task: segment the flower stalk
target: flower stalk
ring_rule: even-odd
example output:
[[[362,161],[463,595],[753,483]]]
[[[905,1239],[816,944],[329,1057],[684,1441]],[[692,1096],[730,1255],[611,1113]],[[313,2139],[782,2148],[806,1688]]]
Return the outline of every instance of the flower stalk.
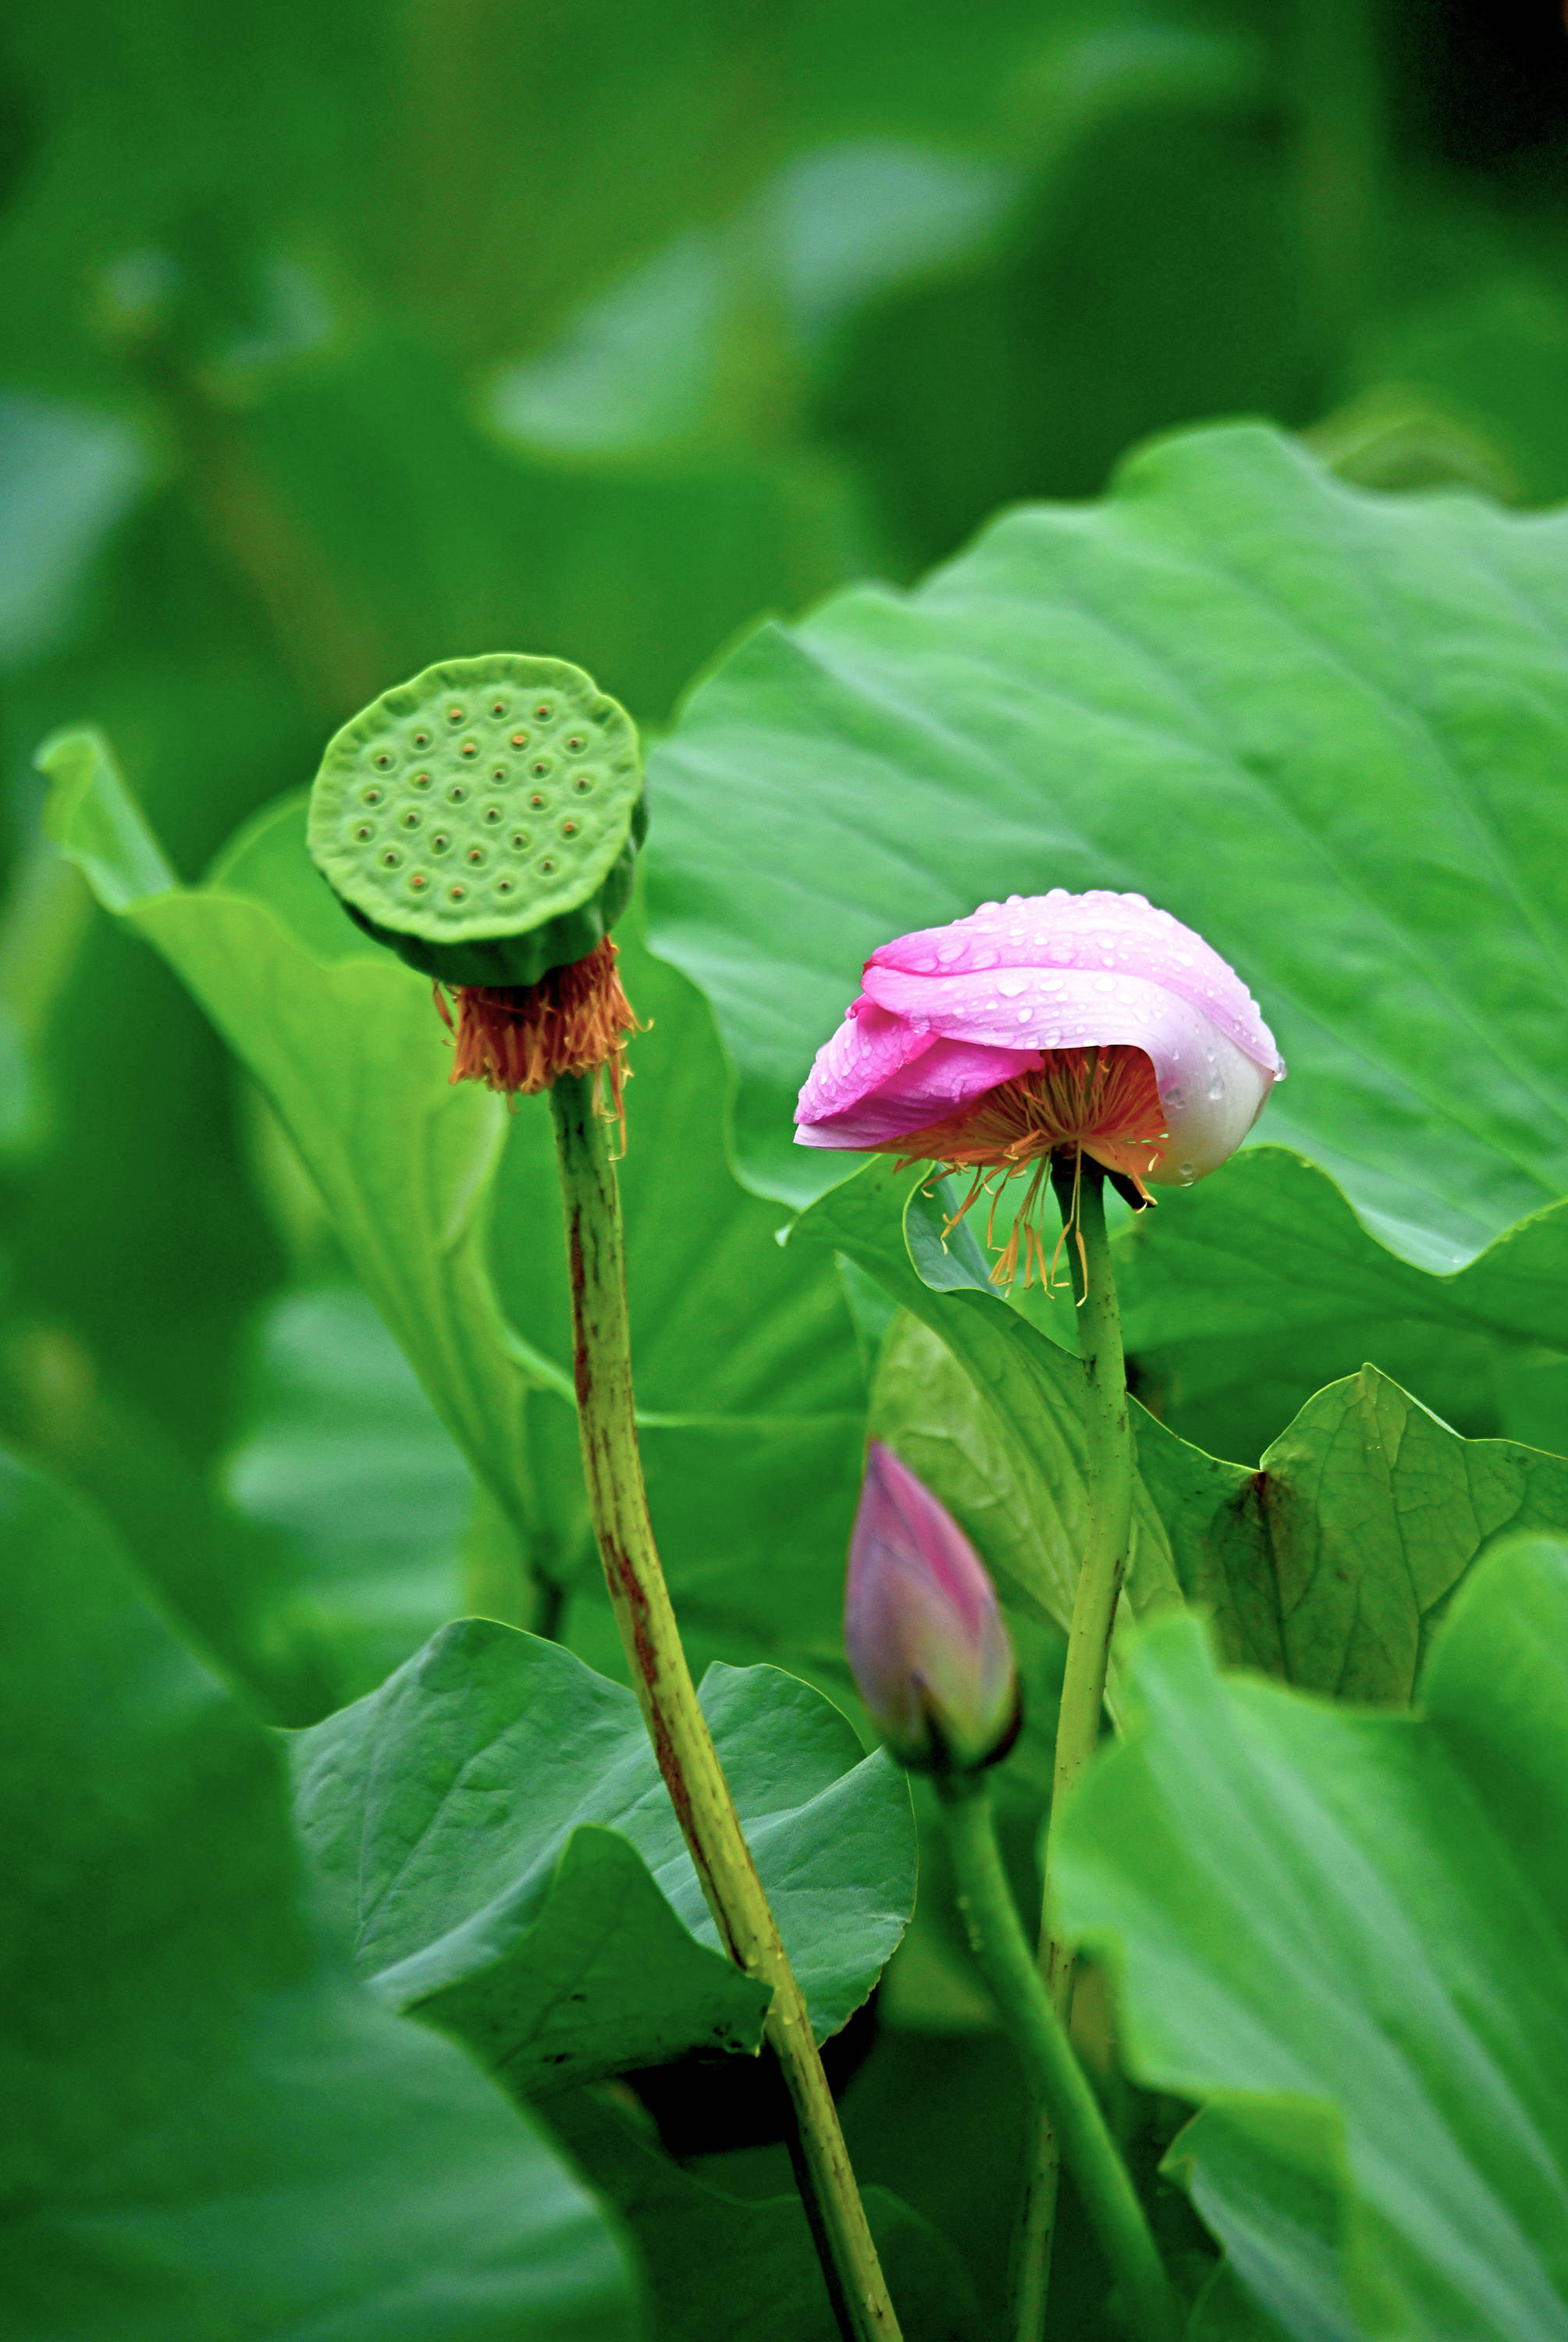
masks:
[[[1051,1849],[1060,1818],[1098,1743],[1115,1611],[1126,1569],[1131,1538],[1134,1470],[1124,1352],[1104,1198],[1104,1173],[1094,1160],[1057,1157],[1052,1172],[1064,1226],[1075,1218],[1078,1244],[1069,1255],[1079,1302],[1078,1325],[1084,1383],[1088,1525],[1071,1620],[1056,1739],[1039,1956],[1048,1997],[1061,2025],[1071,2024],[1074,1966],[1071,1947],[1056,1929],[1051,1896]],[[1059,2148],[1049,2102],[1040,2111],[1020,2214],[1014,2261],[1014,2327],[1017,2342],[1036,2342],[1044,2331],[1055,2208]]]
[[[1174,2342],[1180,2329],[1176,2303],[1139,2199],[1024,1935],[1004,1873],[987,1792],[976,1775],[936,1776],[970,1946],[1003,2021],[1060,2139],[1087,2212],[1124,2301],[1129,2326],[1140,2342]]]
[[[696,1696],[654,1542],[635,1430],[620,1200],[605,1120],[597,1108],[597,1076],[573,1072],[557,1077],[550,1092],[564,1197],[575,1341],[574,1366],[582,1454],[590,1509],[614,1613],[655,1754],[708,1904],[732,1958],[773,1990],[764,2030],[787,2085],[798,2131],[796,2167],[836,2317],[846,2342],[896,2342],[899,2332],[810,2024],[805,1999],[789,1963]]]

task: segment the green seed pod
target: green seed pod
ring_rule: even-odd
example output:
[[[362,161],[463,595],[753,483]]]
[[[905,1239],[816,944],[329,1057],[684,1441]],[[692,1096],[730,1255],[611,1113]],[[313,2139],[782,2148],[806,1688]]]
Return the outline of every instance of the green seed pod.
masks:
[[[313,787],[307,839],[313,858],[355,922],[420,971],[450,986],[517,987],[536,984],[548,970],[584,959],[604,938],[626,905],[647,817],[636,734],[630,717],[578,667],[554,658],[499,655],[442,663],[380,696],[331,740]]]

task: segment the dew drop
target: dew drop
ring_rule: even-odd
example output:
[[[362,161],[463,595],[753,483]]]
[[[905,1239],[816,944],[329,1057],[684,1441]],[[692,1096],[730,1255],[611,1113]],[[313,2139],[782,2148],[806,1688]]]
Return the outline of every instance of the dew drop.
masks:
[[[1018,976],[1007,976],[999,979],[998,989],[1001,995],[1008,998],[1017,998],[1026,988],[1025,979]]]
[[[1207,1096],[1211,1101],[1217,1101],[1223,1098],[1225,1093],[1225,1085],[1222,1075],[1217,1069],[1212,1076],[1207,1087]]]
[[[1019,1008],[1016,1014],[1017,1020],[1020,1025],[1027,1025],[1031,1020],[1034,1011],[1028,1007]]]

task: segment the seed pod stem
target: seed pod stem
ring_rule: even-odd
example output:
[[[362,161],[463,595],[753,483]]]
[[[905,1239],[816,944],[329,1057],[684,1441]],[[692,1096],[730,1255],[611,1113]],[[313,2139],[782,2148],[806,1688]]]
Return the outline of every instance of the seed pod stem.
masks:
[[[564,1074],[550,1091],[564,1206],[575,1340],[574,1366],[582,1454],[592,1517],[616,1620],[655,1754],[703,1888],[724,1944],[737,1965],[773,1988],[764,2030],[786,2080],[799,2133],[798,2169],[835,2316],[847,2342],[897,2342],[899,2332],[811,2027],[805,1999],[787,1959],[691,1677],[653,1534],[635,1429],[620,1201],[604,1118],[595,1109],[594,1075]]]

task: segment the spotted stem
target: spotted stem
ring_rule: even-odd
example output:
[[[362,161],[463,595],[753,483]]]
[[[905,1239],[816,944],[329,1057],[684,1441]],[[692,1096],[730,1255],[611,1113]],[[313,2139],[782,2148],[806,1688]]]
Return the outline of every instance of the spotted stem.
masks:
[[[833,2307],[845,2342],[898,2342],[899,2332],[801,1991],[754,1865],[689,1671],[654,1537],[636,1437],[619,1185],[593,1075],[564,1075],[550,1091],[565,1211],[581,1448],[590,1510],[614,1613],[654,1750],[705,1897],[732,1959],[773,1989],[764,2031],[785,2078],[798,2132],[794,2159]]]

